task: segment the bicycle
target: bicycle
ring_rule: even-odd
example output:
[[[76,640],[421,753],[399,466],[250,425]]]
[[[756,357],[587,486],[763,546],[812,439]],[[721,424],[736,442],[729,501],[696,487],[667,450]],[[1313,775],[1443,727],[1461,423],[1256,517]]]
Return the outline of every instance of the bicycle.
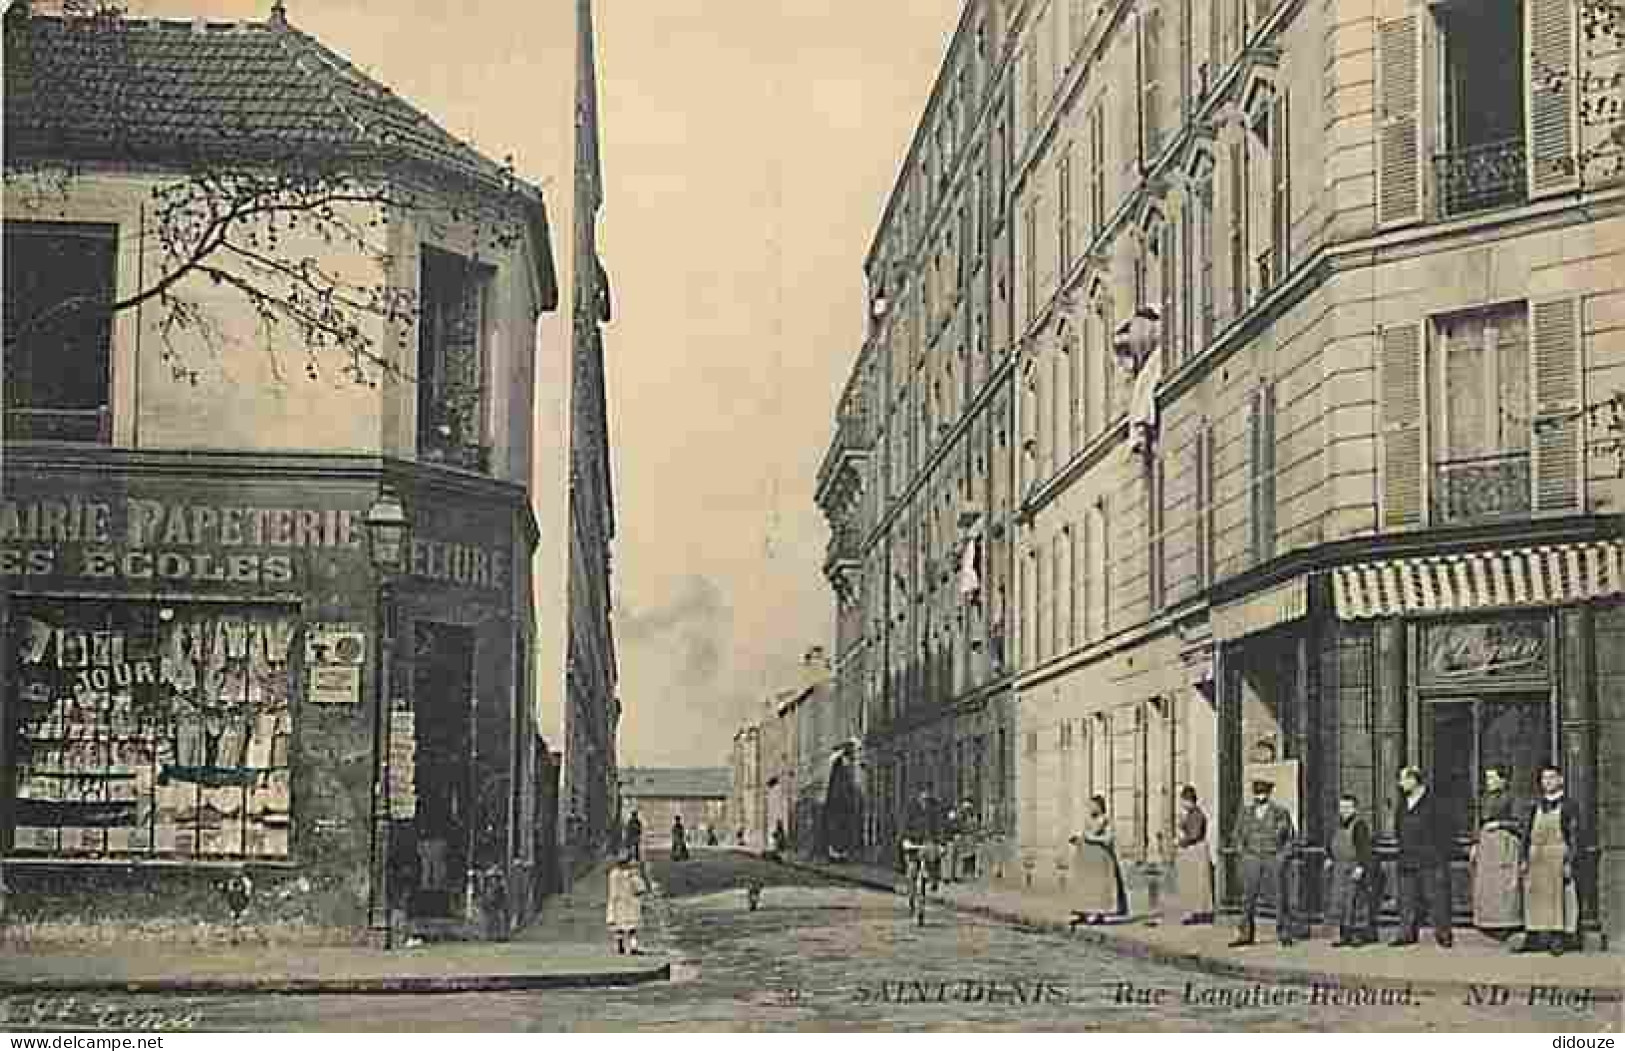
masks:
[[[917,926],[924,926],[928,876],[924,845],[905,840],[903,844],[903,849],[908,868],[909,904],[909,913]]]

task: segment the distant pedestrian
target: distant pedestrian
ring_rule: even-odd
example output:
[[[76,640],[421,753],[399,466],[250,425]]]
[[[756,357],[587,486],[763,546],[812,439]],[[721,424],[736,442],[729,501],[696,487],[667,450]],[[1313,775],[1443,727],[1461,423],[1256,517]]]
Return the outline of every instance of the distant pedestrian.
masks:
[[[690,855],[686,839],[686,831],[680,815],[675,815],[673,821],[671,832],[671,861],[679,862],[688,860]]]
[[[1474,926],[1490,937],[1505,941],[1523,922],[1523,907],[1520,868],[1522,849],[1522,820],[1508,786],[1504,767],[1490,766],[1485,769],[1485,792],[1480,805],[1478,837],[1470,852]]]
[[[1185,925],[1212,923],[1214,912],[1213,873],[1207,833],[1207,818],[1199,803],[1198,793],[1193,785],[1184,785],[1179,794],[1180,811],[1178,847],[1175,860],[1175,884],[1174,911],[1181,916],[1180,922]]]
[[[1289,867],[1294,837],[1293,821],[1286,808],[1272,799],[1274,785],[1269,780],[1253,780],[1253,803],[1243,807],[1236,822],[1233,846],[1240,855],[1242,872],[1242,915],[1236,937],[1230,942],[1231,948],[1254,944],[1256,934],[1256,916],[1261,900],[1272,899],[1276,914],[1277,939],[1283,947],[1294,943],[1290,918]]]
[[[1540,772],[1541,797],[1529,805],[1524,825],[1523,864],[1525,878],[1524,913],[1525,941],[1520,951],[1535,951],[1543,948],[1556,956],[1571,948],[1578,948],[1578,894],[1575,874],[1583,840],[1579,805],[1565,794],[1563,773],[1555,766],[1546,766]]]
[[[714,826],[708,825],[706,829],[706,844],[709,848],[718,846],[718,837]]]
[[[1077,883],[1074,923],[1099,924],[1114,916],[1123,917],[1128,913],[1126,893],[1115,849],[1115,840],[1104,795],[1094,795],[1091,800],[1082,831],[1069,839],[1075,849],[1075,864]]]
[[[642,897],[649,892],[650,887],[640,868],[637,858],[629,851],[623,853],[618,863],[610,869],[608,876],[608,897],[606,909],[606,920],[618,954],[639,954],[638,934],[642,916]]]
[[[1376,869],[1373,861],[1371,832],[1368,822],[1358,814],[1358,801],[1352,794],[1344,794],[1339,801],[1339,820],[1328,847],[1326,866],[1331,878],[1327,914],[1339,927],[1333,947],[1358,946],[1377,941],[1375,886]]]
[[[625,827],[625,849],[634,860],[642,860],[641,843],[643,830],[642,823],[637,810],[633,808]]]
[[[1441,948],[1453,946],[1450,856],[1453,840],[1443,808],[1424,783],[1420,769],[1407,766],[1400,774],[1401,799],[1396,802],[1394,825],[1399,850],[1398,865],[1398,891],[1401,928],[1398,936],[1391,944],[1400,946],[1416,944],[1424,916],[1431,917],[1435,940]]]

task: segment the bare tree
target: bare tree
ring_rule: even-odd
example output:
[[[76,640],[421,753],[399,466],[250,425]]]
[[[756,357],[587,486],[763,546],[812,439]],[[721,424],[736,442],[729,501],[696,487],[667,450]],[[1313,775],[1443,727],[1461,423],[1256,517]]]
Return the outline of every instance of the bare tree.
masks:
[[[410,149],[396,123],[358,112],[351,126],[333,132],[277,126],[231,91],[209,99],[186,98],[152,74],[156,31],[126,20],[121,9],[102,0],[67,0],[59,17],[33,17],[26,3],[14,3],[6,14],[6,190],[30,211],[57,209],[67,217],[74,194],[90,175],[110,166],[158,175],[142,213],[140,281],[120,295],[31,304],[6,327],[6,351],[66,320],[106,319],[139,307],[156,308],[164,358],[178,378],[198,381],[197,367],[178,337],[189,334],[216,348],[226,336],[199,286],[233,293],[251,308],[266,350],[300,346],[311,379],[330,369],[346,380],[374,385],[386,373],[411,380],[409,356],[389,354],[380,339],[405,340],[420,310],[418,292],[394,281],[394,261],[387,247],[388,224],[404,216],[432,229],[472,231],[472,267],[486,253],[506,252],[524,236],[525,200],[510,159],[497,166],[433,128],[435,156],[426,159]],[[289,29],[288,47],[309,49],[295,61],[339,78],[356,91],[380,92],[330,53]],[[406,105],[381,90],[379,107]],[[370,264],[361,268],[334,265],[358,257]]]

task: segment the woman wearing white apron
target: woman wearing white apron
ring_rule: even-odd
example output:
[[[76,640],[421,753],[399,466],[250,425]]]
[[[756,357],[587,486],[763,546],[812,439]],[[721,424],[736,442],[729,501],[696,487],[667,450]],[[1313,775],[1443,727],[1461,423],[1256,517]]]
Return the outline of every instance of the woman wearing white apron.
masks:
[[[1581,840],[1579,805],[1565,796],[1563,774],[1555,767],[1547,766],[1540,773],[1541,798],[1530,805],[1524,827],[1523,845],[1525,941],[1520,951],[1537,951],[1543,948],[1555,956],[1578,944],[1578,899],[1574,875]]]
[[[1471,853],[1474,927],[1491,937],[1503,941],[1522,924],[1523,914],[1520,878],[1522,823],[1516,812],[1516,805],[1509,791],[1504,768],[1492,766],[1485,769],[1485,792],[1480,809],[1479,835]]]
[[[1175,911],[1184,925],[1212,923],[1214,911],[1212,866],[1207,837],[1207,818],[1199,804],[1198,795],[1193,785],[1184,785],[1179,794],[1180,815],[1178,848],[1175,860]]]

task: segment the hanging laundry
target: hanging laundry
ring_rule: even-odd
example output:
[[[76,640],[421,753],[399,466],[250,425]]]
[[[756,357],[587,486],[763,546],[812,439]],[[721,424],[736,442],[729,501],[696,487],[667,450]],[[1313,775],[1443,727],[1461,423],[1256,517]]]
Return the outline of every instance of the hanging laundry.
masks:
[[[248,744],[245,765],[250,768],[261,769],[273,766],[272,757],[276,723],[276,717],[268,715],[259,715],[254,720]]]
[[[265,681],[269,670],[269,663],[266,655],[265,626],[261,621],[250,621],[245,625],[247,656],[245,670],[245,698],[251,709],[258,710],[266,703]]]
[[[59,629],[56,634],[57,657],[58,668],[83,668],[89,665],[89,640],[84,632],[70,629]]]
[[[50,624],[32,617],[24,617],[21,624],[19,647],[19,659],[23,664],[36,665],[43,662],[55,635],[55,630]]]
[[[266,624],[266,648],[268,660],[274,665],[281,666],[288,662],[290,649],[295,632],[295,624],[291,617],[277,617]]]
[[[248,656],[249,625],[242,617],[228,616],[221,620],[221,630],[226,639],[225,656],[233,660],[246,660]]]

